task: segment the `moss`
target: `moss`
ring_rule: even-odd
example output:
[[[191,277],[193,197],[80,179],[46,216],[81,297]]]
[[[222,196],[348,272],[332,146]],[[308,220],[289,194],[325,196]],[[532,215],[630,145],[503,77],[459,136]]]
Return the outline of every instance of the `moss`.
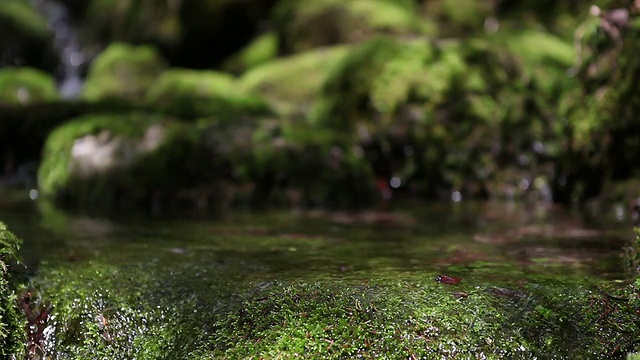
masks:
[[[275,204],[287,204],[297,206],[316,206],[321,205],[344,208],[360,207],[370,205],[376,197],[371,169],[368,163],[362,157],[358,157],[350,147],[346,146],[331,132],[302,123],[285,123],[276,124],[263,124],[253,133],[253,150],[247,166],[249,177],[256,183],[255,196],[259,202]]]
[[[244,74],[239,80],[240,89],[244,92],[257,94],[263,97],[281,114],[286,115],[299,113],[306,114],[321,90],[325,80],[332,69],[348,52],[348,47],[334,47],[323,49],[319,49],[291,56],[276,59],[254,68]]]
[[[122,201],[140,204],[152,200],[155,193],[160,199],[165,191],[167,196],[184,186],[194,185],[212,180],[212,169],[207,167],[206,155],[199,144],[200,138],[196,127],[184,124],[163,116],[140,113],[123,115],[89,115],[75,119],[56,129],[49,137],[45,145],[43,160],[39,170],[39,185],[43,196],[76,203],[94,204],[100,203],[110,208]],[[86,146],[96,147],[90,154],[80,149]],[[95,157],[96,152],[103,155]]]
[[[89,100],[97,100],[105,98],[118,98],[132,101],[141,100],[146,92],[166,66],[164,61],[153,47],[144,45],[136,46],[116,42],[111,44],[92,61],[82,94],[83,98]]]
[[[283,48],[286,53],[304,51],[320,46],[359,42],[379,34],[407,35],[412,34],[423,34],[429,31],[428,26],[408,8],[406,4],[387,1],[374,1],[362,0],[340,1],[330,0],[316,1],[297,0],[281,2],[274,11],[274,20],[278,34],[282,41]]]
[[[462,288],[442,285],[418,275],[396,280],[372,280],[364,284],[358,280],[332,280],[250,283],[251,272],[228,261],[222,265],[176,265],[169,275],[156,265],[117,267],[97,263],[49,269],[33,283],[43,301],[50,301],[53,306],[50,341],[47,348],[53,354],[66,354],[71,358],[127,357],[135,354],[142,358],[248,358],[252,357],[289,358],[317,357],[322,358],[369,357],[384,358],[411,357],[424,358],[431,357],[468,358],[481,355],[487,358],[567,356],[585,358],[603,358],[622,355],[637,350],[637,325],[631,320],[635,309],[622,302],[615,302],[580,285],[574,286],[543,279],[531,280],[521,287],[489,285],[472,281]]]
[[[17,260],[17,252],[23,242],[9,231],[4,223],[0,222],[0,356],[7,359],[16,354],[23,348],[24,337],[22,333],[24,326],[22,319],[18,315],[16,308],[17,300],[12,286],[10,286],[8,279],[8,264]]]
[[[27,1],[21,0],[9,0],[4,2],[0,12],[0,49],[17,38],[23,40],[32,41],[35,39],[47,39],[50,35],[46,22],[35,10],[32,4]]]
[[[211,71],[200,71],[181,69],[170,69],[161,74],[154,82],[146,95],[145,99],[149,106],[164,112],[187,118],[202,117],[214,117],[226,119],[253,114],[269,114],[269,109],[262,99],[256,96],[245,95],[240,91],[235,79],[229,74]]]
[[[623,182],[635,176],[634,165],[638,160],[638,143],[632,134],[637,133],[638,127],[634,115],[640,107],[637,97],[638,85],[632,80],[640,71],[640,65],[635,56],[638,50],[638,37],[640,33],[640,23],[637,11],[633,6],[621,6],[616,10],[629,12],[628,27],[618,35],[613,34],[606,30],[606,17],[592,16],[585,20],[576,32],[576,42],[578,46],[577,63],[572,70],[581,85],[568,94],[563,110],[568,122],[568,133],[570,140],[570,147],[567,156],[570,160],[562,166],[569,178],[575,179],[575,186],[570,186],[567,190],[575,200],[585,200],[599,195],[609,183]],[[601,11],[609,11],[606,7]]]
[[[263,64],[276,58],[278,54],[278,40],[277,35],[273,32],[266,32],[252,40],[248,45],[225,61],[223,68],[230,72],[239,74],[257,66]]]
[[[25,67],[8,67],[0,70],[0,105],[24,105],[55,101],[59,98],[54,79],[49,75],[39,70]]]

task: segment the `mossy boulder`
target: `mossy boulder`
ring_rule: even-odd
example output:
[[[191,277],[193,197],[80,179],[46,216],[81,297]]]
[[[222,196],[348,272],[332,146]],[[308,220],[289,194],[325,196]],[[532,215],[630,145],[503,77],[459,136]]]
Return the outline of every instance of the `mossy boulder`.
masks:
[[[7,67],[0,70],[0,105],[28,105],[54,101],[59,99],[59,94],[54,79],[49,74],[33,68],[23,67]]]
[[[375,180],[370,166],[356,149],[340,141],[333,132],[311,126],[306,123],[295,122],[265,122],[253,133],[253,150],[246,169],[250,179],[255,181],[255,195],[260,202],[298,206],[314,206],[323,205],[332,207],[349,208],[366,206],[375,203],[378,195],[374,186]]]
[[[308,115],[315,101],[318,97],[327,78],[333,69],[348,53],[348,46],[337,46],[312,50],[298,54],[275,59],[248,71],[239,78],[239,86],[244,92],[259,95],[265,98],[274,109],[283,116],[296,115]]]
[[[637,94],[640,89],[635,79],[640,73],[640,62],[635,55],[640,49],[637,41],[640,36],[640,14],[636,6],[631,5],[618,8],[593,8],[594,13],[580,26],[576,39],[580,45],[574,72],[581,84],[565,96],[563,109],[567,124],[567,135],[569,143],[567,147],[566,158],[561,164],[561,171],[570,181],[563,193],[566,198],[581,201],[599,196],[604,191],[609,193],[604,196],[611,198],[618,197],[609,190],[617,188],[616,182],[624,183],[637,177],[638,173],[635,165],[639,160],[640,148],[636,135],[640,129],[636,115],[640,109],[640,103]],[[622,14],[628,18],[623,24],[612,23],[611,17],[613,13]],[[629,198],[621,199],[617,200],[633,200]]]
[[[93,101],[108,98],[124,99],[128,101],[140,101],[158,76],[165,70],[166,64],[155,48],[147,45],[135,46],[117,42],[111,44],[94,59],[90,66],[88,75],[81,95],[83,99]]]
[[[454,190],[474,196],[508,197],[533,191],[538,196],[551,197],[550,183],[554,177],[552,159],[562,147],[561,134],[565,129],[556,122],[560,95],[572,85],[566,72],[571,64],[572,45],[547,34],[523,33],[514,35],[501,35],[445,42],[435,45],[423,40],[402,41],[386,37],[373,39],[356,47],[336,67],[328,79],[311,117],[314,124],[332,129],[362,148],[376,175],[384,179],[398,178],[409,190],[433,196]],[[544,47],[538,52],[527,52],[513,42]],[[518,190],[521,181],[527,191]],[[517,176],[501,176],[511,171]],[[530,187],[537,180],[538,188]]]
[[[145,96],[145,100],[148,105],[161,111],[188,118],[212,116],[225,119],[256,114],[268,114],[270,110],[264,101],[258,96],[247,95],[241,91],[236,79],[230,74],[212,71],[201,71],[182,69],[169,69],[161,74],[153,83]]]
[[[18,250],[21,244],[21,240],[16,237],[9,231],[4,223],[0,222],[0,357],[7,359],[18,354],[19,351],[23,349],[24,343],[24,332],[25,324],[16,311],[17,301],[13,287],[9,285],[8,276],[8,265],[16,261]]]
[[[398,279],[389,279],[389,274],[365,281],[358,279],[320,279],[254,282],[263,267],[236,262],[233,257],[217,262],[201,259],[203,250],[200,255],[191,256],[188,263],[178,262],[167,271],[157,262],[126,266],[96,262],[43,267],[32,283],[40,301],[50,302],[53,309],[50,335],[43,347],[48,355],[59,354],[90,359],[138,357],[147,359],[166,358],[249,358],[254,357],[297,358],[307,357],[333,359],[361,357],[389,358],[406,357],[427,358],[431,357],[474,358],[479,355],[492,359],[506,358],[557,357],[599,358],[618,357],[638,350],[636,316],[638,291],[633,284],[614,293],[616,298],[633,299],[633,303],[615,300],[582,284],[573,285],[540,277],[522,281],[521,285],[493,283],[471,280],[462,287],[439,284],[426,274],[404,274]],[[177,257],[160,252],[161,258]]]
[[[360,42],[378,34],[404,36],[428,33],[432,29],[415,13],[415,5],[408,1],[401,2],[378,0],[351,0],[347,1],[325,0],[288,0],[280,2],[274,10],[273,19],[277,33],[281,41],[281,50],[285,53],[299,52],[322,46]]]
[[[149,205],[166,197],[171,198],[180,189],[209,183],[215,180],[217,175],[209,165],[209,158],[200,144],[198,129],[165,116],[140,113],[111,115],[88,115],[72,120],[53,131],[45,143],[42,162],[38,176],[41,193],[44,197],[57,199],[64,203],[79,204],[103,204],[106,208],[129,204],[140,206]]]

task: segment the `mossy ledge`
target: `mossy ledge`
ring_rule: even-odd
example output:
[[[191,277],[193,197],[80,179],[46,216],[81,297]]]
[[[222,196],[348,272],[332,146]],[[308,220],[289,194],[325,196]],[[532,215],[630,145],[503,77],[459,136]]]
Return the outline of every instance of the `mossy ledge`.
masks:
[[[445,357],[449,359],[486,358],[620,358],[640,349],[638,313],[640,298],[637,284],[614,288],[591,285],[575,278],[564,282],[542,277],[530,277],[519,284],[489,283],[470,278],[455,286],[436,283],[434,274],[375,275],[367,281],[347,276],[341,279],[321,277],[302,280],[262,281],[263,268],[231,260],[223,262],[177,265],[169,272],[154,264],[121,267],[96,263],[47,266],[32,283],[41,303],[51,303],[50,336],[42,348],[61,359],[136,358],[140,359],[281,358],[377,358],[381,359]]]

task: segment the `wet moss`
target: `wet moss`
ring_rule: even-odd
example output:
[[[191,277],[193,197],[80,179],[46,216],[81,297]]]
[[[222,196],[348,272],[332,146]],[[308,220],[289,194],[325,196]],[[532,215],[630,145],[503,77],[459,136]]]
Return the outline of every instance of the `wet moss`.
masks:
[[[16,308],[17,300],[13,287],[9,284],[8,265],[16,261],[22,241],[10,232],[4,223],[0,222],[0,356],[7,359],[19,352],[23,348],[24,340],[24,335],[22,332],[25,326],[24,322],[19,316]]]
[[[114,42],[102,51],[92,62],[82,92],[82,98],[89,100],[97,100],[107,98],[125,99],[129,101],[140,101],[154,81],[167,66],[154,47],[146,45],[135,46],[122,43]]]
[[[52,102],[59,99],[59,96],[54,79],[48,74],[36,69],[25,67],[7,67],[0,70],[0,105],[30,105],[48,102]]]
[[[625,302],[613,299],[578,283],[556,282],[545,278],[529,279],[524,285],[486,284],[468,280],[463,287],[443,285],[421,275],[385,280],[322,280],[250,283],[251,272],[228,263],[216,266],[176,265],[169,274],[152,265],[117,267],[96,264],[47,270],[33,283],[40,297],[54,305],[50,321],[51,337],[45,348],[49,353],[68,358],[124,357],[136,354],[141,358],[247,358],[251,357],[324,358],[365,357],[388,358],[407,357],[428,358],[432,357],[467,358],[480,354],[488,358],[523,357],[567,357],[604,358],[619,357],[638,349],[636,308]]]

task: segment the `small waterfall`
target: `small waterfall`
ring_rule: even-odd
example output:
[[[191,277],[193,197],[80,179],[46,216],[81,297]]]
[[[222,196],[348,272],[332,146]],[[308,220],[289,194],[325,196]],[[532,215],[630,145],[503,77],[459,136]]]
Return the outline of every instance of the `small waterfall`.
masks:
[[[71,99],[75,98],[79,95],[83,85],[82,74],[82,67],[85,63],[86,59],[79,42],[77,30],[73,24],[68,12],[64,5],[54,0],[32,0],[33,5],[48,21],[48,25],[54,35],[54,45],[59,55],[60,64],[56,78],[58,79],[58,86],[62,96],[66,99]]]

